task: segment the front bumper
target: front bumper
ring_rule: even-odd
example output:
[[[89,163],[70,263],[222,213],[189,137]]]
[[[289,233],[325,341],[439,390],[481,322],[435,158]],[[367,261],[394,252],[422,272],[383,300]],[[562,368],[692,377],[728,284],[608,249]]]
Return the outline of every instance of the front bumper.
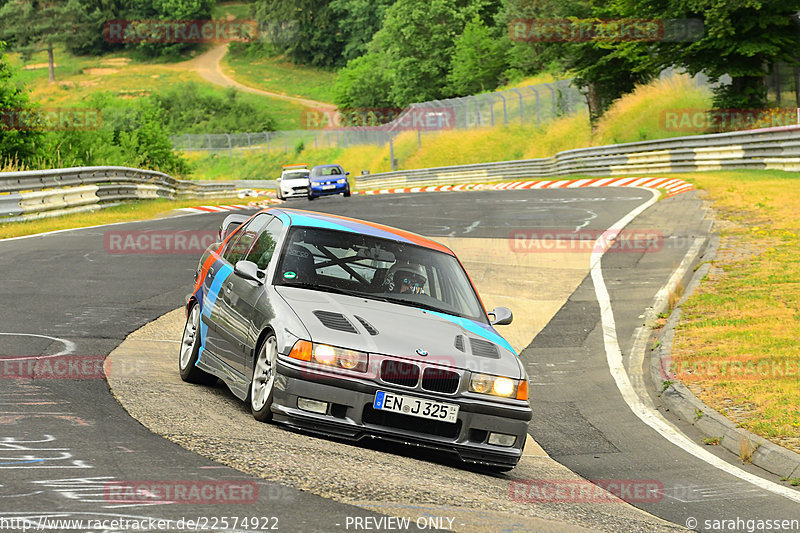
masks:
[[[462,461],[504,468],[515,466],[521,457],[531,416],[531,408],[488,401],[478,401],[471,398],[438,396],[434,394],[421,394],[365,380],[335,377],[296,365],[279,356],[272,408],[274,420],[299,429],[354,441],[375,437],[402,443],[417,445],[457,454]],[[372,409],[375,393],[379,390],[421,397],[460,405],[457,423],[442,422]],[[298,409],[298,397],[328,402],[328,410],[324,415]],[[517,436],[514,445],[507,447],[488,444],[489,431]]]
[[[306,197],[308,193],[309,186],[306,184],[302,185],[295,185],[291,186],[287,185],[286,186],[282,185],[280,189],[281,194],[284,198],[299,197]]]
[[[312,195],[317,197],[320,196],[341,194],[347,191],[348,187],[348,183],[337,183],[311,183],[310,188]]]

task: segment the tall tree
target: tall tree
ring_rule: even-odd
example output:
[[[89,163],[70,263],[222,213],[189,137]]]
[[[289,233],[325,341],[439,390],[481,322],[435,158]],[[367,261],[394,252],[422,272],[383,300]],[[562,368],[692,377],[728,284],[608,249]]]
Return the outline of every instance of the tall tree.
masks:
[[[170,20],[174,21],[187,20],[203,20],[210,19],[212,15],[212,10],[215,4],[215,0],[129,0],[123,4],[122,18],[132,20]],[[178,58],[182,57],[189,51],[197,48],[198,44],[183,42],[145,42],[131,43],[127,46],[147,57],[169,57]]]
[[[337,16],[339,30],[342,36],[343,44],[342,57],[346,61],[362,56],[367,52],[367,46],[381,26],[383,22],[386,10],[393,4],[395,0],[333,0],[330,5],[331,8]]]
[[[104,36],[103,28],[106,21],[114,20],[123,18],[123,12],[126,5],[126,0],[81,0],[77,3],[74,13],[76,24],[73,28],[74,32],[67,38],[65,43],[68,51],[77,55],[97,55],[122,48],[121,44],[109,42]]]
[[[714,103],[717,108],[760,108],[766,105],[766,88],[763,81],[764,75],[769,66],[779,61],[797,64],[797,51],[800,47],[800,29],[796,23],[800,5],[797,0],[740,0],[732,1],[710,0],[618,0],[625,9],[639,13],[643,16],[671,19],[701,19],[704,31],[702,37],[691,42],[659,42],[654,51],[659,65],[684,67],[690,74],[706,73],[712,81],[717,81],[724,75],[729,75],[733,81],[728,85],[719,85],[714,91]]]
[[[614,31],[604,34],[600,31],[595,35],[578,31],[581,21],[591,21],[595,29],[601,28],[604,21],[634,17],[623,9],[620,2],[606,2],[602,0],[549,0],[529,6],[518,0],[506,0],[506,6],[499,19],[508,23],[517,20],[524,20],[531,34],[547,27],[537,23],[555,19],[561,21],[561,29],[569,28],[564,21],[572,21],[575,25],[552,39],[528,35],[514,36],[530,46],[530,53],[537,55],[536,62],[540,65],[550,65],[554,70],[574,74],[574,84],[585,91],[592,126],[596,125],[598,119],[616,99],[633,90],[636,85],[650,81],[657,74],[658,69],[649,58],[646,47],[651,45],[619,42],[623,35]],[[524,60],[523,50],[517,46],[515,51],[517,58]]]
[[[257,0],[253,5],[254,17],[261,22],[288,25],[296,29],[290,39],[281,39],[272,44],[279,53],[285,54],[294,62],[319,66],[336,66],[342,64],[343,38],[336,13],[331,6],[331,0]]]
[[[387,10],[382,29],[375,36],[375,49],[384,53],[390,62],[395,73],[389,95],[394,105],[402,107],[414,102],[438,99],[446,95],[447,79],[456,39],[461,35],[466,24],[483,4],[456,0],[399,0]]]
[[[13,44],[13,49],[26,57],[37,51],[46,50],[48,54],[49,80],[52,84],[55,80],[54,45],[65,43],[75,30],[77,20],[76,15],[81,9],[80,3],[76,0],[11,0],[0,8],[0,19],[3,23],[0,27],[0,38],[5,39]]]
[[[486,25],[478,14],[467,24],[461,36],[456,40],[451,61],[451,71],[448,77],[451,95],[460,96],[491,90],[496,88],[502,72],[506,69],[507,65],[505,54],[508,42]]]

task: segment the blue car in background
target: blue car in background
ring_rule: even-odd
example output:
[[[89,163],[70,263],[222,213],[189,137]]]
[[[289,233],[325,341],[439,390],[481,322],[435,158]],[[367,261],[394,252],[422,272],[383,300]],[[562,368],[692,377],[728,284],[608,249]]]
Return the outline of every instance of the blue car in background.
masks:
[[[312,168],[310,176],[310,183],[308,191],[308,199],[311,200],[321,196],[340,194],[348,198],[351,194],[348,179],[349,172],[345,172],[341,166],[337,164],[328,164],[326,165],[319,165]]]

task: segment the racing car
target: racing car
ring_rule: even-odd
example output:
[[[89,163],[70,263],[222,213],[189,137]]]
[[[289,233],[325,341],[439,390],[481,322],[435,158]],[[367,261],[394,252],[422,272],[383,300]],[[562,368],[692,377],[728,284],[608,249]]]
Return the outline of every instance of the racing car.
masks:
[[[521,457],[531,416],[527,374],[512,346],[493,327],[512,322],[512,311],[499,307],[487,313],[463,266],[449,248],[419,235],[371,222],[277,206],[252,215],[229,215],[220,227],[219,240],[206,251],[197,266],[193,291],[187,297],[185,325],[179,359],[180,378],[191,383],[225,382],[235,396],[247,403],[256,420],[278,422],[308,432],[357,441],[370,436],[454,453],[463,461],[501,471],[513,468]]]
[[[277,199],[283,199],[300,196],[305,197],[309,194],[310,178],[310,172],[307,164],[283,165],[281,176],[277,179],[276,192]]]

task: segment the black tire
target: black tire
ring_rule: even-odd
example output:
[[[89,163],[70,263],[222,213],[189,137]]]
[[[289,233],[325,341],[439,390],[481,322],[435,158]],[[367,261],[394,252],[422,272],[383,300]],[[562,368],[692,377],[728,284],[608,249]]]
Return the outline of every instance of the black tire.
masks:
[[[279,187],[276,191],[276,197],[281,200],[284,200],[284,197],[282,196],[280,188]]]
[[[196,365],[198,359],[201,342],[200,335],[200,327],[201,313],[198,305],[194,303],[189,311],[182,339],[179,355],[179,367],[180,375],[182,380],[189,383],[209,385],[216,383],[217,379],[216,377],[200,369]]]
[[[277,366],[277,340],[274,334],[270,333],[259,348],[254,364],[254,369],[248,393],[248,399],[252,415],[257,420],[263,422],[271,422],[273,414],[271,410]]]
[[[315,199],[315,198],[311,192],[309,191],[307,196],[309,201],[311,201]]]
[[[349,187],[349,185],[343,194],[344,197],[349,197],[351,196],[351,192]]]

